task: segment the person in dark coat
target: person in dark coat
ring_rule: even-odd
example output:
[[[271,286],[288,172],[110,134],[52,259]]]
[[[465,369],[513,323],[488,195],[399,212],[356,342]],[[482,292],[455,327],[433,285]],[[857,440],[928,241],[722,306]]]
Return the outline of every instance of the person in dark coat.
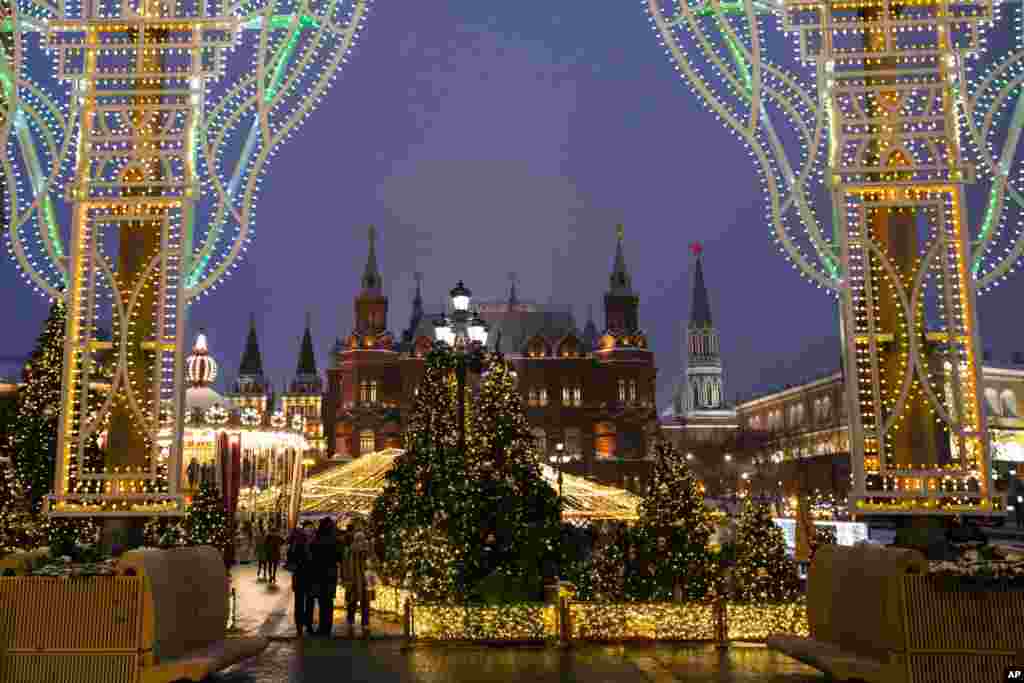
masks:
[[[310,547],[312,560],[312,593],[319,606],[319,624],[316,634],[322,636],[329,637],[332,632],[334,604],[337,589],[340,552],[336,529],[333,519],[326,517],[321,519],[314,539]]]
[[[285,541],[280,534],[277,527],[273,526],[267,534],[264,541],[266,557],[266,566],[267,578],[271,584],[276,584],[276,573],[281,557],[281,548]]]
[[[312,565],[310,547],[311,538],[310,533],[312,522],[305,521],[301,528],[297,528],[290,534],[287,561],[293,568],[292,584],[294,595],[294,615],[297,633],[301,637],[305,628],[312,633],[312,604],[311,593]]]

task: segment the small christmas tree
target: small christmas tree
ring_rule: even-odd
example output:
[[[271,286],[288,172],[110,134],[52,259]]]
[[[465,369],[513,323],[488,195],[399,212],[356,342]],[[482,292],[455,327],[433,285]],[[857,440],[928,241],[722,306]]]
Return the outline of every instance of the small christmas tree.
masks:
[[[177,518],[155,517],[148,520],[144,527],[143,536],[145,547],[169,548],[187,545],[187,537],[186,530],[181,520]]]
[[[30,360],[24,368],[24,385],[19,389],[14,416],[10,426],[9,442],[20,490],[25,497],[32,513],[37,514],[41,511],[44,497],[52,491],[56,458],[59,414],[61,405],[61,391],[65,327],[65,309],[62,301],[58,299],[53,304]]]
[[[744,602],[775,603],[790,602],[798,596],[800,589],[795,563],[788,557],[783,532],[774,522],[767,504],[748,500],[738,525],[735,544],[735,560],[733,575],[737,599]]]
[[[628,551],[632,536],[630,528],[624,522],[599,522],[596,530],[592,558],[592,574],[590,583],[593,599],[605,602],[621,602],[626,599],[626,567]]]
[[[657,600],[670,600],[675,593],[674,588],[678,586],[686,599],[699,600],[705,599],[711,589],[715,572],[715,562],[708,546],[714,527],[711,512],[706,506],[699,482],[679,452],[668,441],[660,441],[655,448],[655,462],[646,492],[640,503],[639,550],[650,558],[654,579],[651,598]]]
[[[220,493],[214,485],[207,481],[201,484],[187,511],[185,523],[186,537],[186,544],[191,546],[204,545],[209,545],[224,551],[230,542],[231,529],[226,511]]]

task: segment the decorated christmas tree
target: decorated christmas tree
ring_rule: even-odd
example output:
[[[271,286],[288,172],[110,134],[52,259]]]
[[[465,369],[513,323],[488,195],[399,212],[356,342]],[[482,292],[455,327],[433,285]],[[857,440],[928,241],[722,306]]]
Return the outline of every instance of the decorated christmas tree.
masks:
[[[640,503],[638,551],[650,565],[648,573],[653,578],[649,598],[655,600],[671,600],[677,585],[681,590],[683,599],[703,600],[711,590],[716,572],[713,557],[708,546],[714,527],[710,510],[706,507],[699,482],[680,453],[668,441],[660,441],[655,448],[655,460],[647,490]]]
[[[183,546],[187,544],[187,535],[185,526],[180,518],[154,517],[146,521],[143,532],[143,542],[146,547],[167,548]]]
[[[471,474],[462,512],[457,512],[459,520],[465,521],[455,542],[468,548],[466,564],[467,581],[472,585],[494,575],[503,576],[506,583],[518,583],[521,591],[538,599],[542,596],[544,579],[554,579],[561,561],[561,527],[558,495],[545,479],[515,383],[515,376],[511,366],[499,355],[493,355],[484,373],[472,416],[468,470]]]
[[[58,300],[52,306],[43,330],[38,339],[30,360],[24,368],[24,384],[19,390],[14,415],[10,425],[9,444],[14,463],[18,489],[25,498],[32,513],[37,514],[41,511],[44,499],[52,490],[57,448],[58,423],[61,404],[62,367],[64,346],[65,309],[62,301]]]
[[[185,523],[186,544],[191,546],[208,545],[224,550],[230,542],[231,526],[220,494],[217,488],[209,482],[202,482],[187,511]]]
[[[775,603],[787,602],[796,598],[800,589],[795,563],[788,557],[783,532],[773,521],[768,505],[762,502],[748,500],[738,525],[735,543],[735,564],[733,568],[734,585],[737,599],[744,602]]]
[[[384,557],[379,558],[381,574],[389,580],[409,586],[421,596],[434,596],[439,591],[456,591],[455,579],[463,562],[462,549],[449,542],[455,511],[460,509],[467,476],[465,453],[458,453],[457,393],[454,356],[446,346],[438,344],[427,354],[423,377],[418,388],[406,434],[406,450],[395,462],[387,476],[384,489],[376,500],[370,518],[371,534],[385,550]]]
[[[630,529],[624,522],[597,522],[595,530],[594,544],[590,564],[590,580],[581,582],[582,586],[589,586],[590,594],[586,595],[581,588],[579,595],[581,598],[607,602],[621,602],[626,599],[625,584],[626,561],[630,540]]]

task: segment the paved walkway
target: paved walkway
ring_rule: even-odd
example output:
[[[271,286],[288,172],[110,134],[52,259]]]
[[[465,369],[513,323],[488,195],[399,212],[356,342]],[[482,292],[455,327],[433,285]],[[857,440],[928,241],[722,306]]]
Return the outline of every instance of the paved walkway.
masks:
[[[274,642],[261,656],[215,677],[210,683],[334,683],[338,681],[364,681],[368,683],[488,683],[526,681],[533,683],[567,683],[581,681],[592,683],[673,683],[681,681],[697,683],[823,683],[825,677],[804,665],[761,647],[739,646],[720,653],[712,646],[591,646],[562,650],[554,648],[491,648],[471,646],[416,645],[406,649],[400,640],[369,640],[311,639]]]
[[[578,646],[566,651],[551,647],[486,647],[463,644],[405,644],[398,619],[374,613],[371,640],[335,638],[296,638],[292,613],[291,574],[279,569],[277,586],[256,581],[256,565],[239,565],[232,570],[238,603],[238,625],[241,632],[265,635],[273,641],[262,655],[211,678],[207,683],[336,683],[340,681],[364,681],[368,683],[483,683],[526,680],[532,683],[567,683],[585,680],[589,683],[672,683],[683,680],[698,683],[821,683],[824,676],[794,660],[761,647],[737,646],[720,653],[712,645],[600,646]],[[344,621],[343,615],[336,611],[335,626]]]

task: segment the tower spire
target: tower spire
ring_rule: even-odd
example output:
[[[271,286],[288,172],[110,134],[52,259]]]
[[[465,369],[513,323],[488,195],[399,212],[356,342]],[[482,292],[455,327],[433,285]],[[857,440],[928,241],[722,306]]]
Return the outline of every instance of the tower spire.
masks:
[[[618,224],[616,230],[617,240],[615,258],[612,272],[610,276],[610,294],[617,295],[632,296],[631,277],[626,266],[623,250],[624,232],[624,228],[623,224]]]
[[[702,265],[702,246],[695,241],[690,248],[695,257],[695,275],[693,295],[689,325],[691,329],[708,328],[713,327],[711,311]]]
[[[676,401],[677,409],[687,414],[709,410],[716,411],[725,408],[724,380],[720,351],[720,341],[718,333],[713,324],[708,294],[703,271],[701,245],[695,242],[689,246],[695,258],[694,286],[690,320],[686,334],[687,369],[684,395],[678,396]]]
[[[587,321],[584,328],[583,335],[583,341],[588,351],[592,350],[596,347],[598,338],[598,331],[593,316],[593,305],[588,303]]]
[[[375,248],[376,238],[376,226],[370,225],[368,231],[369,248],[367,261],[362,279],[362,287],[364,291],[375,293],[379,294],[381,289],[381,277],[378,268]]]
[[[250,313],[250,324],[245,347],[240,365],[239,373],[239,377],[258,378],[262,379],[263,375],[262,361],[261,356],[256,329],[255,313]]]
[[[311,335],[311,313],[307,311],[306,316],[304,333],[301,340],[300,349],[296,373],[297,377],[301,378],[318,375],[317,371],[315,357]]]
[[[423,272],[415,272],[414,276],[416,283],[416,289],[413,301],[414,316],[418,313],[422,316],[422,306],[423,304],[421,291],[421,287],[423,276]]]
[[[508,276],[510,283],[510,290],[509,301],[508,301],[510,308],[516,306],[519,302],[516,289],[517,275],[515,272],[509,272]]]

